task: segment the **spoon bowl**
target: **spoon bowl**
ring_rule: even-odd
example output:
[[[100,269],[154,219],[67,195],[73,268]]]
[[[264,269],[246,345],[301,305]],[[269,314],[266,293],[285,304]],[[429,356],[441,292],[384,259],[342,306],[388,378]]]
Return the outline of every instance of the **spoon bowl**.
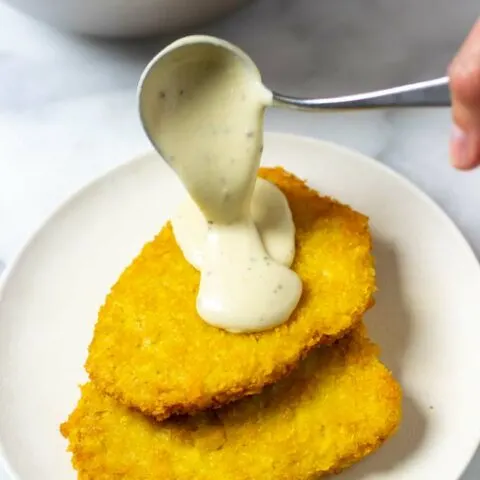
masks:
[[[160,105],[165,101],[166,91],[166,85],[174,83],[176,78],[194,73],[198,76],[198,69],[205,65],[215,67],[221,67],[226,64],[226,60],[233,55],[242,61],[247,69],[261,82],[260,72],[249,56],[236,46],[228,42],[214,37],[203,35],[193,35],[177,40],[158,53],[149,63],[141,75],[138,87],[139,112],[142,125],[150,141],[157,151],[162,155],[161,147],[155,139],[154,130],[160,120],[158,114]],[[215,71],[205,71],[203,75],[206,81],[214,81]],[[174,104],[167,108],[175,108]],[[194,105],[194,100],[192,100],[192,108]]]

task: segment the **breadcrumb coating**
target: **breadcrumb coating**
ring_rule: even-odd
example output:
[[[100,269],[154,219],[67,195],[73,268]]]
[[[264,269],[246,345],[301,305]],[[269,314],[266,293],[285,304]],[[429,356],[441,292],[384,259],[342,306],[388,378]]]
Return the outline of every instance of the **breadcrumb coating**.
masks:
[[[368,340],[361,325],[350,334],[329,347],[323,347],[313,350],[293,373],[274,385],[265,388],[262,393],[211,411],[192,416],[173,417],[161,423],[117,403],[114,399],[99,392],[91,382],[83,387],[81,400],[69,419],[60,429],[69,442],[69,449],[73,454],[73,464],[82,480],[110,480],[117,479],[140,480],[251,480],[258,479],[281,480],[309,480],[328,473],[337,473],[375,450],[396,431],[401,415],[401,390],[391,374],[378,360],[376,347]]]
[[[263,387],[287,375],[314,346],[330,343],[350,331],[373,302],[375,276],[367,217],[308,188],[304,182],[280,168],[264,168],[259,174],[279,187],[287,197],[296,227],[296,255],[293,267],[303,281],[303,293],[299,304],[287,323],[271,330],[254,334],[232,334],[207,324],[197,315],[195,303],[199,282],[199,274],[185,259],[175,240],[170,223],[166,225],[154,240],[147,244],[113,287],[100,311],[86,366],[91,379],[99,390],[112,396],[121,403],[161,420],[173,414],[191,413],[222,405],[245,396],[260,392]]]

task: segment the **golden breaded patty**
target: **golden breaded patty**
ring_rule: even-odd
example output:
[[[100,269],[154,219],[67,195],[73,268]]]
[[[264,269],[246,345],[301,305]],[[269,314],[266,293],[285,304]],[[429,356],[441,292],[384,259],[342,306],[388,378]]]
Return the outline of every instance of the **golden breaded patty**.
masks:
[[[288,322],[272,330],[254,334],[233,334],[206,324],[196,312],[196,299],[200,275],[185,259],[175,240],[170,224],[166,225],[156,238],[145,246],[140,254],[120,277],[100,311],[86,366],[91,379],[100,390],[113,396],[120,402],[160,419],[176,414],[192,413],[223,404],[256,392],[287,374],[312,347],[337,339],[357,324],[365,310],[372,305],[375,286],[375,275],[371,253],[371,240],[366,217],[329,198],[321,197],[298,179],[279,168],[261,170],[260,174],[280,187],[289,201],[296,227],[297,250],[293,267],[303,281],[303,294],[298,306]]]
[[[191,416],[173,417],[161,423],[118,404],[114,399],[99,392],[92,383],[83,386],[80,403],[60,430],[69,441],[69,449],[73,454],[73,465],[80,473],[79,478],[85,480],[107,480],[124,478],[130,480],[160,479],[165,480],[249,480],[258,479],[281,480],[307,480],[323,474],[338,472],[364,457],[377,448],[397,429],[401,415],[401,390],[391,374],[378,360],[376,347],[364,336],[363,328],[359,327],[332,346],[314,349],[293,373],[274,385],[265,388],[262,393],[215,410]]]

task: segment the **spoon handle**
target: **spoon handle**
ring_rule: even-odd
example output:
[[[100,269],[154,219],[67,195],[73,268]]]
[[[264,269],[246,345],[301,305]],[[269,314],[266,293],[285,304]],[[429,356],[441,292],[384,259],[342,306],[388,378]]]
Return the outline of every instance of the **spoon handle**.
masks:
[[[366,93],[327,98],[304,99],[286,96],[273,92],[273,106],[295,108],[305,110],[349,110],[383,108],[412,107],[443,107],[451,105],[448,76],[435,79]]]

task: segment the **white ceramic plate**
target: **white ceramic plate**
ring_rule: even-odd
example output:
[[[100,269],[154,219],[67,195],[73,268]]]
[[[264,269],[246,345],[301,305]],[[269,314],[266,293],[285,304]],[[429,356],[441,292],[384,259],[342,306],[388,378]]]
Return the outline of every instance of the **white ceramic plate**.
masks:
[[[384,360],[400,380],[404,389],[404,419],[399,433],[377,453],[339,477],[343,480],[387,479],[392,480],[457,480],[472,456],[480,438],[480,269],[468,245],[450,220],[423,194],[399,176],[376,162],[351,151],[329,144],[293,136],[267,134],[264,165],[281,165],[308,181],[316,190],[335,197],[370,216],[375,243],[379,289],[376,307],[367,315],[371,336],[382,346]],[[25,480],[66,480],[76,478],[57,427],[74,406],[78,396],[77,384],[85,379],[83,365],[98,309],[113,282],[146,242],[159,230],[183,195],[182,189],[172,172],[156,155],[150,154],[122,166],[84,189],[60,208],[30,242],[9,272],[4,283],[0,309],[0,434],[5,466],[14,478]]]

